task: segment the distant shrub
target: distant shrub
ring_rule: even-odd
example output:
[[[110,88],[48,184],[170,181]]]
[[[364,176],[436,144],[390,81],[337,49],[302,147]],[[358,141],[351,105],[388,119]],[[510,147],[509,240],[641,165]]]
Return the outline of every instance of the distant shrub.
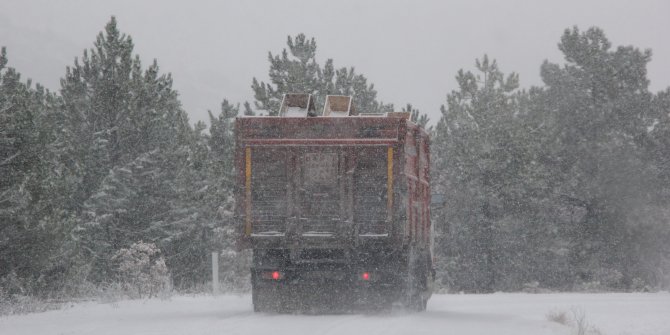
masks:
[[[58,308],[62,305],[57,302],[46,301],[32,296],[20,294],[11,294],[0,286],[0,315],[23,314],[41,312]]]
[[[642,279],[636,277],[635,279],[634,277],[630,285],[630,290],[634,292],[651,292],[655,290]]]
[[[574,287],[574,291],[587,292],[601,292],[620,291],[624,291],[626,287],[623,282],[623,274],[619,271],[615,269],[603,268],[598,268],[589,272],[588,280],[577,283]]]
[[[122,249],[117,252],[113,259],[119,262],[118,269],[121,283],[130,297],[136,297],[140,298],[157,296],[163,292],[170,289],[170,279],[167,267],[164,259],[159,248],[155,244],[142,242],[141,241],[131,245],[128,249]]]
[[[576,335],[601,335],[601,331],[589,323],[586,318],[584,311],[576,307],[571,309],[572,315],[572,324],[574,331]]]
[[[546,316],[547,320],[558,323],[564,325],[568,325],[569,321],[568,314],[564,311],[557,310],[553,310],[546,314]]]
[[[611,290],[606,286],[602,285],[600,281],[589,281],[587,282],[583,282],[579,283],[574,286],[573,290],[579,292],[586,292],[593,293],[606,292]]]
[[[554,310],[550,311],[546,316],[547,320],[571,327],[573,330],[572,334],[577,335],[602,335],[601,331],[587,321],[586,316],[583,310],[577,307],[572,307],[569,315],[566,311]]]
[[[537,281],[534,281],[523,284],[523,288],[522,291],[526,293],[532,293],[536,294],[543,293],[552,293],[553,291],[549,289],[541,287],[540,283]]]

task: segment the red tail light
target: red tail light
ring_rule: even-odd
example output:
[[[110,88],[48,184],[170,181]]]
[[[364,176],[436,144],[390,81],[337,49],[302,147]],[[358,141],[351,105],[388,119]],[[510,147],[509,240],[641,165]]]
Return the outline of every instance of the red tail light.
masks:
[[[266,280],[279,280],[284,278],[283,273],[282,273],[279,271],[267,271],[261,273],[261,277]]]
[[[369,281],[370,277],[369,273],[368,272],[364,272],[361,276],[362,279],[366,281]]]

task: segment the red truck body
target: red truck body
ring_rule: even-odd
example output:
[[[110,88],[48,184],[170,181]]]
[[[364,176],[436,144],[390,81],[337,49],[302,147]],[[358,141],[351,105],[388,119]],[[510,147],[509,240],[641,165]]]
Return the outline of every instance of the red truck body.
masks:
[[[373,306],[387,306],[397,301],[420,310],[425,308],[432,280],[432,244],[430,214],[430,146],[428,134],[408,119],[404,113],[392,113],[390,116],[306,117],[244,117],[236,119],[236,157],[237,175],[236,214],[240,228],[240,246],[253,249],[252,284],[255,310],[294,310],[327,296],[336,298],[338,304],[353,304]]]

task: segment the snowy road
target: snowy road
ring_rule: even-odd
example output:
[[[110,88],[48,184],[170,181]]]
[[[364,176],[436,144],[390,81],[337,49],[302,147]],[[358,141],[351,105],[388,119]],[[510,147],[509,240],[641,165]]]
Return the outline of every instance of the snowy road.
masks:
[[[570,335],[574,332],[570,327],[546,320],[550,311],[565,311],[569,316],[574,309],[582,310],[587,322],[599,330],[601,335],[670,335],[670,293],[652,294],[536,294],[448,295],[437,295],[432,298],[425,313],[394,311],[377,314],[320,315],[282,315],[253,313],[250,296],[193,297],[181,296],[168,300],[126,301],[110,304],[89,303],[79,304],[63,310],[25,315],[0,317],[0,334],[218,334],[266,334],[277,335],[324,334],[384,334],[469,334],[526,335],[551,334]]]

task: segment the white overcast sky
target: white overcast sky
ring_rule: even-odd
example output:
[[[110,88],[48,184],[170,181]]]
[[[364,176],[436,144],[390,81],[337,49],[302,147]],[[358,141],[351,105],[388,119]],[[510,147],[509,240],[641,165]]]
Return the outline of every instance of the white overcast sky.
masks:
[[[266,81],[268,69],[267,52],[279,53],[285,46],[287,36],[302,32],[318,41],[317,57],[321,63],[328,58],[334,58],[336,67],[353,66],[375,84],[381,100],[395,104],[397,110],[409,102],[436,121],[447,93],[456,87],[454,77],[459,68],[472,69],[476,58],[486,53],[497,60],[504,73],[519,72],[522,88],[541,84],[539,68],[543,60],[563,63],[557,44],[564,29],[577,25],[583,30],[593,26],[602,27],[614,46],[627,45],[653,49],[653,58],[648,68],[652,91],[656,92],[670,86],[670,38],[670,0],[646,0],[482,1],[365,1],[361,0],[299,1],[228,1],[52,0],[37,1],[0,0],[0,46],[7,46],[10,64],[23,74],[53,90],[59,90],[59,81],[68,66],[89,47],[112,15],[116,16],[121,31],[132,36],[136,52],[146,65],[156,57],[163,72],[171,72],[182,102],[192,121],[207,120],[207,109],[217,112],[224,97],[233,102],[253,101],[250,85],[253,77]]]

